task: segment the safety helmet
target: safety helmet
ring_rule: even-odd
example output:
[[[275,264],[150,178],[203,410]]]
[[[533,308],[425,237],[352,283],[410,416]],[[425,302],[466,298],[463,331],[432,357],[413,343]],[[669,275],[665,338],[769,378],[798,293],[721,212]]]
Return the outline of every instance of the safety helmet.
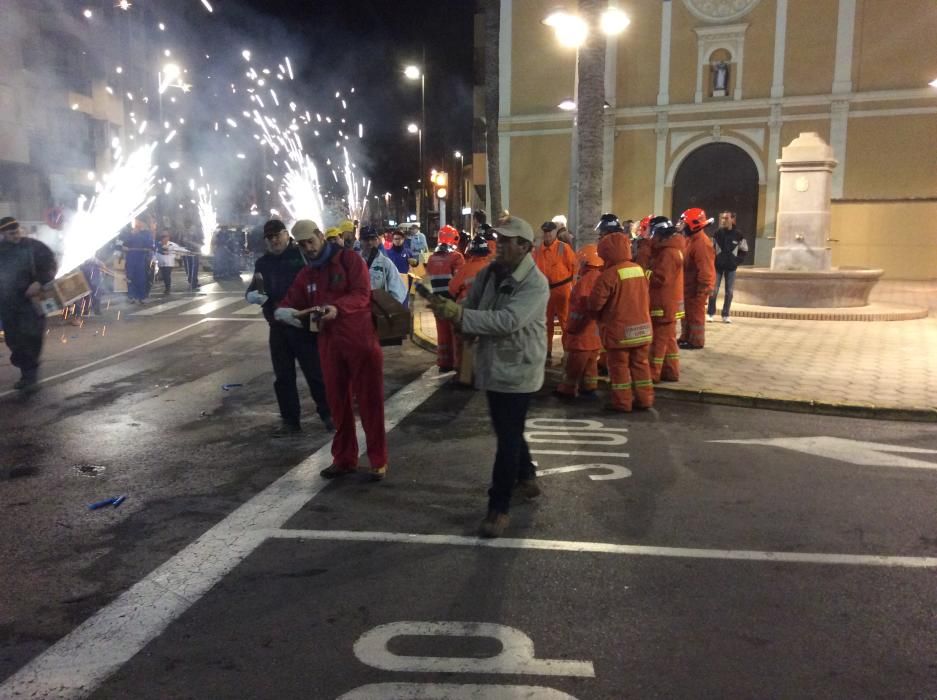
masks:
[[[438,242],[443,245],[454,246],[458,245],[459,239],[459,233],[452,225],[444,225],[439,229],[438,236]]]
[[[607,213],[602,215],[600,220],[594,230],[598,232],[599,236],[603,236],[612,233],[623,233],[624,231],[617,215],[613,213]]]
[[[661,238],[665,238],[674,234],[676,229],[672,221],[665,216],[656,216],[649,219],[647,230],[648,237]]]
[[[485,239],[479,236],[472,239],[472,240],[466,252],[469,256],[476,256],[483,257],[488,255],[490,251],[487,243]]]
[[[638,237],[642,238],[646,238],[650,236],[649,225],[653,217],[651,214],[642,218],[638,226],[637,233]]]
[[[489,241],[496,240],[498,236],[496,231],[491,225],[487,224],[481,224],[478,228],[478,233],[484,240]]]
[[[341,233],[340,229],[336,227],[332,227],[326,230],[325,236],[327,240],[340,237]]]
[[[342,233],[352,232],[356,229],[354,222],[346,219],[340,222],[338,226],[338,230]]]
[[[708,225],[713,222],[713,218],[707,218],[706,212],[700,208],[690,208],[683,212],[681,218],[685,223],[690,232],[694,233],[703,229]]]
[[[578,251],[577,256],[580,262],[588,266],[600,268],[604,266],[604,262],[597,252],[597,246],[594,244],[589,244],[584,246]]]
[[[375,227],[368,225],[361,227],[359,234],[360,239],[380,238],[381,234],[379,232]]]

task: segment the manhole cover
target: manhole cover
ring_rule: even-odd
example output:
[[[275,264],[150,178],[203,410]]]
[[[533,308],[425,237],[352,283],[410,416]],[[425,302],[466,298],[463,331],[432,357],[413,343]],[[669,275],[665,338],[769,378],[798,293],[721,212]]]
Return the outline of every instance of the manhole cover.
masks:
[[[78,465],[73,468],[79,475],[89,477],[95,477],[104,472],[106,468],[104,466],[96,465]]]

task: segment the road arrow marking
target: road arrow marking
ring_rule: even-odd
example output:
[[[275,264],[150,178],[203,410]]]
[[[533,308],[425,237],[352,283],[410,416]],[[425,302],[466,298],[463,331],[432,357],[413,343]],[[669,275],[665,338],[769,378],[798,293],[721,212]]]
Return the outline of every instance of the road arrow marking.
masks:
[[[817,437],[723,440],[708,441],[715,443],[744,444],[772,446],[857,465],[923,469],[937,470],[937,462],[933,462],[901,456],[893,453],[937,454],[937,450],[911,447],[882,443],[860,441],[826,436]]]

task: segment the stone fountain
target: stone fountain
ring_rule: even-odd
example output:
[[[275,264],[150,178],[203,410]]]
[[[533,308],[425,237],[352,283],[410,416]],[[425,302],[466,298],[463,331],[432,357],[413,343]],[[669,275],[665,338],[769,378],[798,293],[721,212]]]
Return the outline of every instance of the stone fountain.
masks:
[[[869,294],[884,272],[880,269],[833,268],[828,244],[831,221],[831,190],[833,170],[837,164],[832,148],[815,132],[801,134],[782,150],[782,157],[778,161],[780,176],[776,244],[772,252],[770,268],[738,268],[734,297],[740,304],[772,307],[827,308],[859,307],[868,305]]]

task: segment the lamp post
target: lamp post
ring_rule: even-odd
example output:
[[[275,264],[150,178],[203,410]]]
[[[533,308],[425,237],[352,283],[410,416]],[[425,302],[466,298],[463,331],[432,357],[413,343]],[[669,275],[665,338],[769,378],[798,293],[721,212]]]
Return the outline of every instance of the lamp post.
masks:
[[[419,150],[419,177],[417,181],[419,187],[416,198],[416,212],[418,220],[422,223],[422,204],[424,192],[422,175],[423,173],[423,158],[422,135],[422,128],[415,123],[410,123],[407,127],[408,134],[418,134]]]
[[[464,202],[464,185],[463,181],[464,165],[464,157],[461,151],[457,150],[453,154],[459,161],[460,165],[458,173],[457,187],[453,201],[453,212],[455,215],[457,206],[461,217],[461,212]],[[461,221],[460,228],[464,228],[464,217]]]
[[[567,225],[570,231],[578,231],[579,170],[578,141],[578,117],[580,48],[586,41],[592,28],[579,16],[558,10],[542,20],[543,24],[553,29],[557,42],[563,46],[576,49],[573,98],[565,100],[558,105],[559,109],[572,112],[570,182],[570,187]],[[625,13],[612,4],[602,14],[599,28],[606,37],[612,37],[620,34],[630,25],[630,20]]]
[[[426,130],[425,71],[415,64],[409,64],[404,69],[404,75],[407,79],[412,81],[419,80],[421,93],[421,129]],[[422,154],[422,144],[421,146],[420,155],[421,195],[420,200],[425,194],[425,189],[422,184],[423,182],[422,177],[424,169],[424,164]],[[422,225],[422,219],[420,219]]]

